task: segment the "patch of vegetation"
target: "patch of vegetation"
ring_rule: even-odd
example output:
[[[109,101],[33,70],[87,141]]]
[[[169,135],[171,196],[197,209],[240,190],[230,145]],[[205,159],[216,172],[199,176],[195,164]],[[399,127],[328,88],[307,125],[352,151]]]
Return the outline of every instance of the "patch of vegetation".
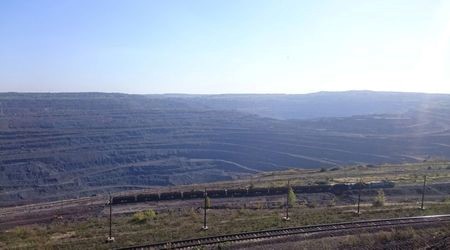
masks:
[[[132,217],[131,221],[135,223],[143,223],[147,221],[148,220],[156,218],[156,213],[154,210],[150,209],[148,210],[134,213]]]
[[[214,208],[209,200],[208,221],[209,231],[202,231],[202,214],[203,200],[199,199],[198,205],[190,207],[165,207],[158,210],[158,214],[145,211],[114,216],[113,225],[113,236],[117,239],[112,247],[116,247],[229,233],[285,227],[357,220],[362,219],[374,219],[450,213],[450,204],[445,196],[448,192],[445,185],[432,187],[432,184],[449,178],[449,173],[446,169],[448,162],[430,162],[426,164],[381,165],[373,168],[352,169],[352,167],[345,167],[341,170],[322,172],[318,170],[293,170],[260,174],[253,184],[257,187],[278,186],[285,187],[288,180],[294,185],[301,185],[306,183],[327,180],[331,183],[357,182],[362,177],[365,181],[396,180],[396,189],[385,189],[386,193],[384,199],[376,194],[376,189],[363,191],[362,213],[358,218],[354,213],[356,207],[348,204],[356,204],[357,192],[351,191],[338,197],[322,195],[311,196],[299,194],[300,203],[295,200],[292,204],[299,204],[290,211],[290,223],[283,220],[286,195],[268,200],[260,199],[250,202],[240,201],[230,207],[217,205],[213,198]],[[41,226],[26,226],[0,233],[0,249],[28,248],[33,249],[71,249],[74,244],[79,248],[107,249],[112,246],[103,243],[108,233],[108,221],[106,217],[94,217],[84,220],[74,222],[67,219],[56,220],[50,224]],[[402,183],[412,183],[417,178],[419,190],[422,184],[420,176],[427,174],[430,179],[430,198],[432,192],[439,194],[439,198],[429,199],[425,211],[418,209],[416,203],[420,196],[413,187],[409,187],[407,197],[403,195]],[[241,187],[249,185],[247,181],[241,179],[237,181],[211,184],[216,188]],[[187,190],[202,190],[204,186],[175,187],[172,189]],[[379,199],[384,206],[371,206],[372,198]],[[147,203],[139,203],[135,207],[146,207]],[[427,169],[430,164],[434,165],[432,169]],[[397,201],[405,204],[398,205]],[[400,201],[399,196],[405,200]]]
[[[295,206],[297,202],[297,197],[292,188],[293,187],[289,187],[287,198],[288,206],[291,208]]]
[[[352,212],[353,207],[336,207],[332,208],[322,207],[311,208],[297,207],[290,210],[290,222],[283,221],[284,208],[272,209],[211,209],[208,213],[208,224],[209,230],[205,231],[201,230],[202,222],[201,210],[190,209],[176,209],[160,212],[155,216],[151,215],[141,223],[134,223],[133,219],[137,213],[116,216],[113,221],[113,235],[117,240],[111,246],[103,242],[108,234],[108,216],[81,221],[56,221],[50,224],[41,226],[27,226],[16,229],[0,232],[0,241],[5,249],[23,248],[36,249],[73,249],[75,245],[77,249],[106,249],[140,244],[198,237],[213,235],[295,226],[319,224],[369,219],[389,218],[450,213],[450,204],[429,204],[426,210],[405,207],[400,205],[393,206],[387,205],[381,208],[364,207],[363,212],[359,217]],[[147,211],[139,213],[139,218],[145,217],[152,213]],[[69,236],[66,232],[73,232]]]

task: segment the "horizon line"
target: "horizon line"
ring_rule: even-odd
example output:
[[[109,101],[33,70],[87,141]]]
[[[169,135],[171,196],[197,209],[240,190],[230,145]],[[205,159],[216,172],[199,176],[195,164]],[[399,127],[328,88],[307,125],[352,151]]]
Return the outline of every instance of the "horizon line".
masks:
[[[234,92],[222,93],[172,93],[168,92],[164,93],[140,93],[112,91],[113,92],[91,91],[66,91],[68,92],[60,91],[34,91],[30,92],[24,91],[0,91],[0,94],[113,94],[150,96],[151,95],[168,96],[172,95],[199,96],[229,95],[305,95],[325,93],[347,93],[351,92],[370,93],[383,93],[416,94],[441,95],[449,95],[450,92],[430,92],[408,91],[401,91],[379,90],[357,89],[353,89],[349,90],[325,90],[299,93],[265,92],[267,93],[248,92],[232,93]]]

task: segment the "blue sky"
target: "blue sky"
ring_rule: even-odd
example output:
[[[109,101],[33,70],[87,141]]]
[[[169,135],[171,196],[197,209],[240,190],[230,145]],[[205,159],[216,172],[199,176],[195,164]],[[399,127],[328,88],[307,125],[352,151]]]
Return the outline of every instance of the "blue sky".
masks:
[[[215,1],[164,0],[128,1],[106,0],[47,1],[1,0],[0,5],[0,91],[41,92],[71,92],[88,91],[142,93],[305,93],[319,91],[337,91],[357,89],[450,93],[450,1],[428,0],[391,0],[381,1],[341,0],[293,1],[275,0]]]

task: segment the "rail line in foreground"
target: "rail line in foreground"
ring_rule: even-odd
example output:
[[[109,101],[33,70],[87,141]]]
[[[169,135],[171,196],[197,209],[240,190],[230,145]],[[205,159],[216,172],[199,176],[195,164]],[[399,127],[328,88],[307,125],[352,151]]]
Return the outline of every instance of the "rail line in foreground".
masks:
[[[421,224],[445,222],[450,222],[450,214],[446,214],[442,215],[438,215],[411,217],[396,218],[392,219],[370,220],[339,223],[314,225],[309,226],[293,227],[276,229],[259,231],[230,234],[197,238],[152,244],[132,246],[119,249],[126,250],[162,249],[173,249],[190,248],[200,246],[212,245],[230,242],[237,242],[262,239],[268,239],[278,237],[316,233],[322,233],[361,229],[382,228]]]

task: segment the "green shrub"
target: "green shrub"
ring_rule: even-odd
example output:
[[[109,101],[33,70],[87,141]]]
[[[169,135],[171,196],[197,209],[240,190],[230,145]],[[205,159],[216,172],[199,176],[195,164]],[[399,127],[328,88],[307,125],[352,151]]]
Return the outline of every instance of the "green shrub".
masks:
[[[150,209],[149,210],[137,212],[133,215],[132,220],[132,222],[139,223],[143,223],[150,219],[154,219],[156,216],[156,214],[154,210]]]
[[[136,223],[141,223],[146,221],[146,220],[145,216],[143,212],[137,212],[133,214],[132,221]]]
[[[296,203],[297,199],[296,195],[291,187],[289,187],[288,196],[288,206],[290,207],[294,207]]]
[[[144,211],[144,214],[147,219],[154,219],[156,216],[156,212],[152,209],[151,209]]]

